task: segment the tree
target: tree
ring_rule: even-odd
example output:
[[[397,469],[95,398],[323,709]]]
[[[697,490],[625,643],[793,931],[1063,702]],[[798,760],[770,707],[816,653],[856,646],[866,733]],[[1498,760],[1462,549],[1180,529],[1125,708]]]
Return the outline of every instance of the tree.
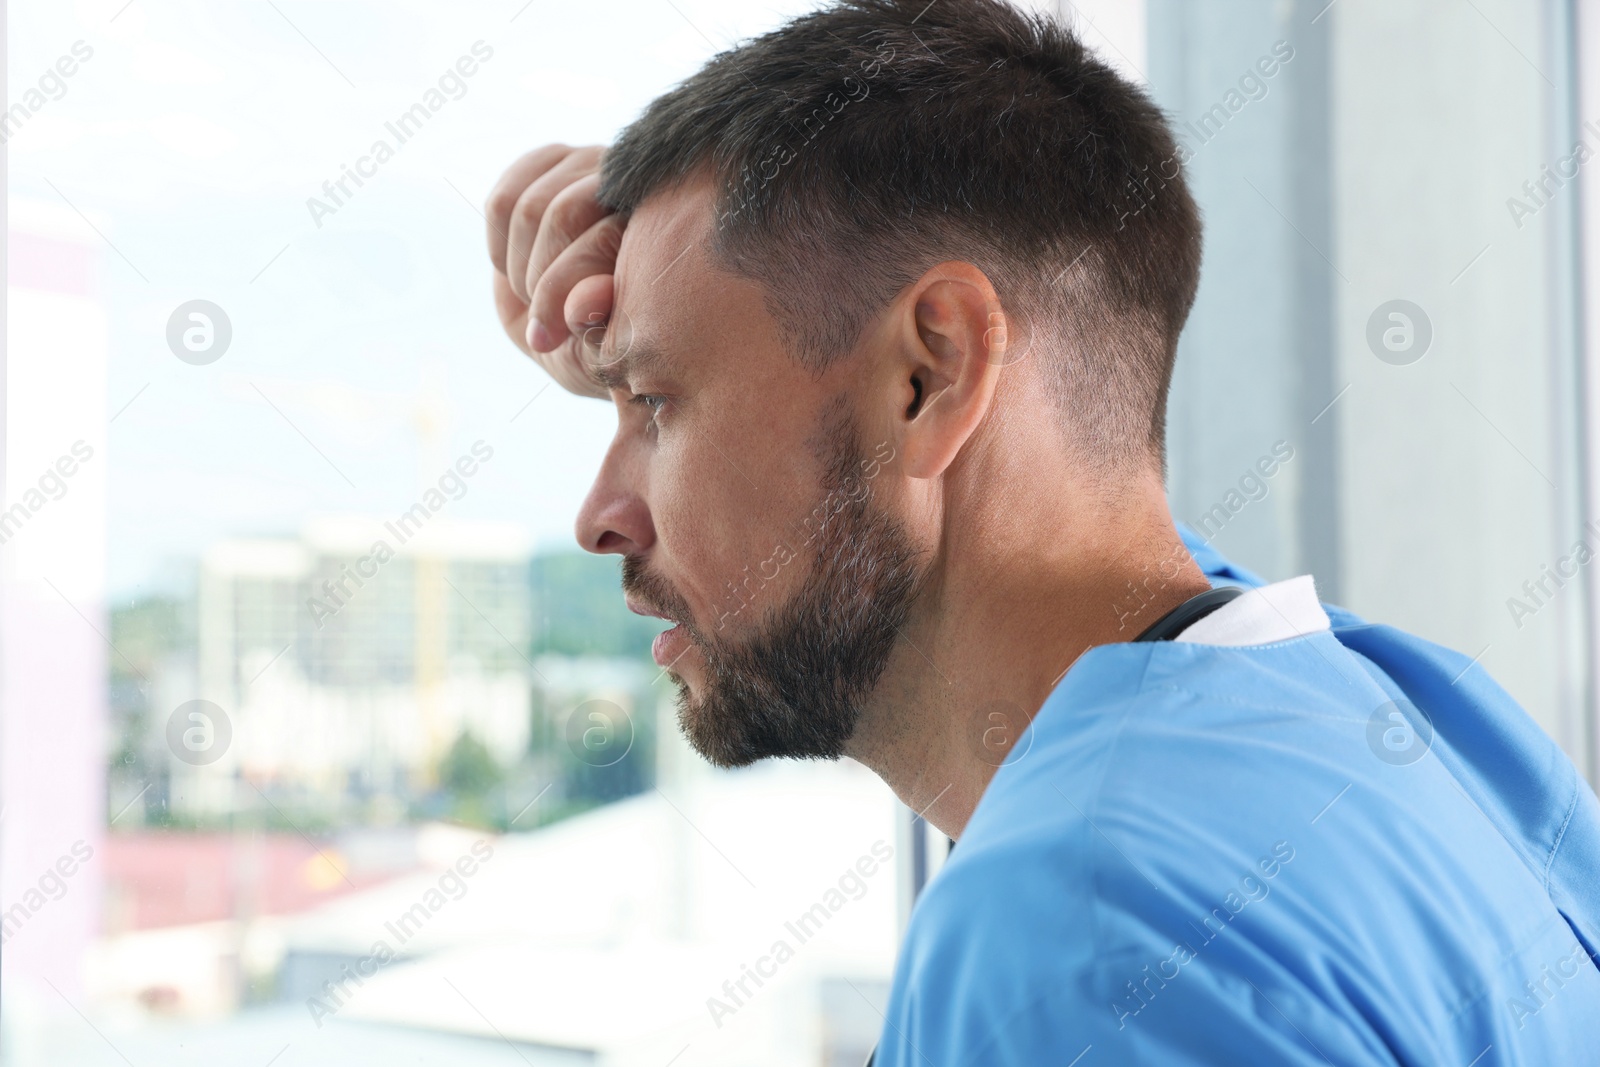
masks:
[[[460,796],[480,797],[499,785],[502,775],[500,768],[484,744],[468,730],[463,730],[440,763],[439,774],[441,786]]]

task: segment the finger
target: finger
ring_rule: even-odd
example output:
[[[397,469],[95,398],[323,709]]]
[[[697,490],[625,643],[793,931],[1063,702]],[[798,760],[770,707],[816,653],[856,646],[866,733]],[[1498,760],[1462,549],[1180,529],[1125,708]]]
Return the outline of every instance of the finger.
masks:
[[[593,380],[580,356],[567,350],[580,346],[581,340],[575,337],[553,353],[530,352],[525,335],[527,307],[511,292],[509,283],[505,276],[495,272],[493,285],[497,309],[507,332],[520,349],[547,371],[558,385],[575,395],[605,398],[610,394]],[[592,314],[599,301],[592,301],[584,305],[589,309],[582,314]]]
[[[585,366],[583,359],[573,351],[580,342],[573,338],[553,353],[535,355],[555,382],[574,395],[605,399],[609,397],[609,391],[595,380]]]
[[[605,330],[609,327],[613,308],[614,292],[614,275],[600,274],[584,277],[574,285],[565,302],[563,313],[569,332],[582,338],[588,347],[595,348],[602,344]],[[594,332],[597,327],[602,333]]]
[[[602,218],[564,249],[543,273],[534,289],[529,316],[530,330],[542,327],[544,334],[530,336],[530,347],[538,351],[549,351],[572,335],[567,327],[564,311],[568,296],[580,281],[593,275],[613,275],[625,223],[623,217],[613,214]]]
[[[491,191],[484,207],[491,260],[496,270],[504,272],[507,266],[506,261],[507,240],[512,213],[523,192],[537,179],[574,151],[564,144],[552,144],[528,152],[512,163],[500,177]]]
[[[492,281],[494,299],[498,316],[508,335],[524,353],[531,354],[527,340],[527,322],[528,306],[513,293],[508,278],[500,272],[494,272]]]
[[[531,293],[545,269],[567,247],[610,212],[596,200],[601,176],[596,172],[577,180],[560,191],[550,202],[541,219],[526,268],[525,291]]]
[[[565,322],[572,339],[562,350],[574,350],[581,362],[580,370],[588,377],[600,366],[608,365],[624,355],[629,332],[621,323],[613,323],[614,277],[610,275],[592,275],[577,281],[567,298],[563,310]]]
[[[571,184],[597,170],[601,148],[577,149],[534,181],[522,192],[511,214],[507,236],[506,272],[512,283],[514,292],[526,300],[531,289],[526,279],[527,264],[539,232],[541,222],[552,200]]]

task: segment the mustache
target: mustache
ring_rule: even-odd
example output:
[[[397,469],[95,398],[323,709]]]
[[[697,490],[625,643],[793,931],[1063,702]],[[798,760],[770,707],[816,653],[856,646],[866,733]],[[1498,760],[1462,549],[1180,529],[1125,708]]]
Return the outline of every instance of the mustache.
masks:
[[[643,560],[635,556],[625,556],[621,563],[621,582],[622,590],[644,606],[683,625],[693,633],[692,614],[686,599],[677,594],[665,580],[647,570]]]

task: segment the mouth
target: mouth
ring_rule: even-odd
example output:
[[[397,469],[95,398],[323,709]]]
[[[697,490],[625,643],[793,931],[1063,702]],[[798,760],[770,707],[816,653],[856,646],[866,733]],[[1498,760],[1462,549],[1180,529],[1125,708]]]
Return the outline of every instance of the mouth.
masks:
[[[642,616],[659,618],[671,622],[677,623],[677,620],[661,611],[655,609],[642,600],[637,599],[630,595],[625,597],[625,603],[629,611]]]
[[[652,657],[659,667],[668,668],[677,661],[690,646],[688,635],[682,622],[669,616],[630,596],[625,598],[626,605],[631,612],[642,616],[660,618],[675,625],[656,635],[652,644]]]

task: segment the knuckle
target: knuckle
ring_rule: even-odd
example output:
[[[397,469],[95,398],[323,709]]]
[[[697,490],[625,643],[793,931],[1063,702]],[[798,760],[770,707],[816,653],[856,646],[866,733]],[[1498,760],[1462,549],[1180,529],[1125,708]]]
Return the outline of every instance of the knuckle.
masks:
[[[530,306],[540,313],[538,317],[543,321],[550,310],[558,304],[555,290],[557,279],[551,270],[547,269],[538,275],[529,289],[530,297]]]
[[[597,224],[595,237],[597,245],[602,254],[614,260],[619,253],[627,221],[620,215],[613,214],[605,217]]]
[[[564,143],[551,143],[529,152],[509,168],[490,192],[485,205],[490,215],[499,218],[508,218],[517,207],[527,189],[533,185],[534,181],[575,151]],[[527,172],[531,167],[536,175],[534,180],[515,181],[514,176]]]
[[[540,227],[542,237],[548,234],[548,238],[564,244],[570,243],[580,225],[583,206],[579,198],[569,195],[565,191],[554,198],[546,209]]]
[[[486,215],[493,221],[503,221],[509,219],[517,203],[517,195],[503,187],[498,187],[490,193],[485,205]]]
[[[522,192],[517,201],[514,209],[518,219],[532,226],[537,226],[546,211],[545,198],[540,195],[540,182],[535,182]]]
[[[572,152],[571,148],[563,143],[552,143],[540,147],[527,154],[523,159],[527,166],[536,169],[538,173],[542,173],[559,162]]]

